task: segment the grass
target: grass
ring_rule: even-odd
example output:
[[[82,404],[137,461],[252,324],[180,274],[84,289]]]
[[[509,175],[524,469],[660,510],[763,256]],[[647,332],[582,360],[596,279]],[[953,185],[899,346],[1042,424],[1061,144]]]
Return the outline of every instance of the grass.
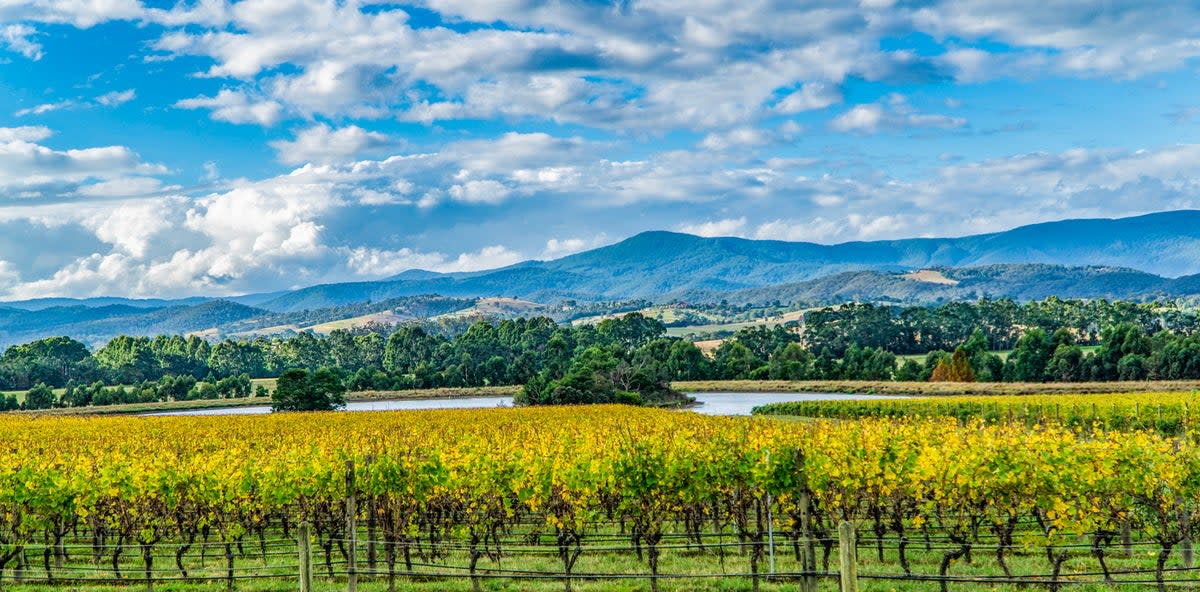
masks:
[[[1114,393],[1139,392],[1183,392],[1200,390],[1200,380],[1175,381],[1046,383],[948,383],[873,381],[787,381],[719,380],[715,381],[679,381],[672,383],[672,387],[683,392],[737,392],[782,393],[795,392],[862,393],[932,396],[965,395],[1004,395]]]
[[[663,540],[660,574],[726,575],[722,577],[661,578],[658,585],[665,592],[710,590],[725,591],[751,591],[749,547],[739,547],[736,537],[727,528],[720,538],[711,533],[704,538],[704,548],[672,537]],[[623,579],[598,580],[574,579],[571,588],[580,592],[599,591],[628,592],[649,590],[648,563],[634,551],[628,534],[620,535],[615,526],[590,533],[574,572],[581,574],[623,574]],[[297,589],[298,546],[278,533],[268,533],[267,556],[261,555],[256,539],[248,537],[241,553],[235,552],[235,573],[250,574],[281,573],[284,578],[239,580],[234,589],[247,592]],[[872,578],[903,576],[895,534],[884,537],[882,561],[869,525],[860,525],[856,557],[861,591],[933,592],[939,588],[938,582]],[[537,545],[531,543],[527,526],[520,532],[502,534],[504,556],[497,562],[483,556],[479,563],[480,574],[493,569],[560,574],[563,567],[554,551],[552,534],[543,533]],[[405,592],[472,591],[466,549],[457,549],[429,562],[414,558],[416,571],[457,576],[396,577],[396,589]],[[1121,592],[1148,589],[1144,584],[1083,583],[1098,580],[1099,564],[1091,554],[1087,539],[1061,541],[1078,548],[1067,548],[1069,556],[1061,572],[1064,578],[1078,580],[1068,588],[1085,592]],[[217,592],[225,589],[223,548],[214,545],[202,563],[197,546],[190,549],[183,558],[191,576],[218,578],[207,582],[165,581],[154,583],[153,590],[187,592]],[[15,583],[11,566],[4,573],[4,589],[19,592],[41,592],[66,590],[125,591],[143,588],[141,555],[133,550],[120,557],[124,585],[54,584]],[[952,564],[947,574],[960,578],[1003,577],[985,526],[973,554]],[[1049,575],[1050,568],[1034,533],[1006,553],[1006,562],[1014,575]],[[1106,548],[1106,560],[1111,571],[1152,569],[1158,546],[1135,540],[1132,555],[1124,556],[1118,543]],[[907,553],[913,574],[935,577],[946,545],[936,540],[928,549],[920,534],[913,531]],[[363,527],[358,550],[359,589],[368,592],[387,591],[386,562],[382,545],[377,550],[376,577],[367,564],[368,548]],[[560,578],[520,579],[485,577],[480,578],[480,590],[547,592],[565,590]],[[81,570],[89,578],[112,578],[111,552],[94,564],[88,548],[73,548],[65,567]],[[347,589],[344,575],[328,576],[321,546],[312,545],[315,592],[333,592]],[[782,530],[783,518],[775,539],[775,570],[782,575],[801,571],[793,545]],[[759,565],[762,592],[798,590],[798,582],[791,577],[767,578],[770,560],[765,552]],[[960,582],[950,584],[951,591],[986,590],[1001,592],[1047,589],[1044,585],[991,584]],[[179,578],[171,548],[158,546],[153,567],[161,577]],[[816,544],[817,570],[832,574],[838,571],[838,547]],[[27,577],[45,579],[41,554],[29,550]],[[837,579],[828,576],[819,580],[820,591],[837,591]],[[1168,568],[1183,567],[1182,553],[1177,547],[1167,563]],[[344,559],[335,546],[333,571],[344,572]],[[1122,576],[1126,579],[1153,580],[1153,573]],[[1167,578],[1187,577],[1188,572],[1167,572]],[[396,569],[404,570],[403,559],[397,558]]]
[[[699,335],[697,336],[732,334],[744,328],[763,327],[772,327],[794,321],[798,321],[803,315],[805,311],[792,311],[786,313],[742,321],[720,322],[711,324],[671,327],[667,328],[667,335],[677,337],[683,337],[691,335]]]

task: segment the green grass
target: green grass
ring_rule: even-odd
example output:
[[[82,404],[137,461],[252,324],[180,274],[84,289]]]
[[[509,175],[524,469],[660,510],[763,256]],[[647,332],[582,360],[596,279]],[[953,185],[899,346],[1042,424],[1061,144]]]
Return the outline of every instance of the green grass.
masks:
[[[705,547],[670,538],[663,540],[659,574],[713,575],[723,577],[660,578],[662,591],[751,591],[749,547],[738,547],[736,537],[727,529],[720,539],[711,533],[704,538]],[[604,580],[574,579],[573,590],[628,592],[649,590],[648,563],[635,552],[628,535],[620,535],[615,527],[598,534],[605,540],[589,542],[574,569],[577,574],[621,574],[626,578]],[[261,556],[256,539],[247,537],[241,554],[235,551],[234,567],[238,574],[285,573],[282,578],[238,580],[234,589],[249,592],[298,589],[298,546],[278,533],[269,534],[268,556]],[[938,590],[938,582],[874,579],[870,576],[903,576],[895,534],[884,537],[882,561],[869,525],[860,526],[856,551],[861,590],[919,592]],[[483,556],[479,563],[480,574],[495,569],[561,574],[562,565],[554,551],[552,534],[543,534],[536,547],[522,534],[504,533],[503,555],[498,562]],[[468,591],[473,588],[466,567],[470,561],[464,548],[426,562],[414,557],[416,571],[440,575],[411,578],[397,575],[397,589],[406,592]],[[119,563],[126,581],[123,585],[15,583],[11,564],[3,573],[5,590],[36,592],[67,590],[108,591],[143,589],[141,553],[126,552]],[[958,578],[1003,577],[985,525],[970,557],[953,562],[947,574]],[[1023,540],[1018,534],[1017,547],[1006,552],[1006,563],[1015,575],[1041,575],[1051,573],[1043,548],[1036,543],[1036,535]],[[936,577],[946,544],[935,540],[928,550],[919,532],[912,532],[907,554],[913,574]],[[1061,542],[1082,547],[1067,549],[1069,556],[1061,572],[1064,579],[1098,581],[1099,564],[1086,545],[1091,541],[1069,539]],[[1152,569],[1158,547],[1152,543],[1136,542],[1131,556],[1126,557],[1117,543],[1105,549],[1110,571]],[[561,578],[521,579],[485,577],[479,579],[481,590],[549,592],[565,589]],[[322,547],[313,544],[314,591],[327,592],[346,590],[343,560],[336,546],[333,551],[335,577],[328,577]],[[365,541],[358,543],[359,590],[377,592],[387,589],[385,553],[381,545],[377,550],[376,575],[372,575],[367,559],[369,548]],[[221,546],[210,547],[203,563],[197,546],[185,553],[184,562],[191,576],[222,578],[225,563]],[[113,578],[111,551],[94,564],[89,548],[71,548],[71,556],[64,565],[92,578]],[[775,570],[785,575],[802,569],[781,522],[775,538]],[[153,584],[156,591],[218,592],[225,589],[224,579],[203,582],[163,581]],[[767,576],[771,559],[765,551],[760,563],[761,591],[797,590],[796,579],[786,576],[773,580]],[[153,565],[161,578],[180,578],[170,547],[158,547]],[[1043,585],[1025,586],[960,582],[950,584],[951,590],[991,590],[999,592],[1046,589]],[[1118,592],[1148,589],[1145,585],[1096,583],[1071,584],[1070,590]],[[815,544],[818,571],[837,573],[838,548],[831,544],[826,564],[826,547]],[[28,552],[27,578],[44,579],[45,573],[40,553]],[[1182,552],[1176,547],[1166,566],[1175,569],[1183,565]],[[837,591],[836,578],[820,578],[820,591]],[[1152,580],[1153,573],[1119,577]],[[404,570],[403,560],[397,552],[396,570]],[[1167,578],[1176,578],[1187,572],[1167,573]],[[462,544],[461,536],[453,537],[456,544]]]

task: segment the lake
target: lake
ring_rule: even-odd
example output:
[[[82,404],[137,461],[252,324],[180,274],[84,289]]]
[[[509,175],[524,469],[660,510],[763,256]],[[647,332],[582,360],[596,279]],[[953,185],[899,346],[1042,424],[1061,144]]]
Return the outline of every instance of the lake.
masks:
[[[709,393],[691,393],[698,403],[688,411],[709,415],[749,415],[754,407],[770,403],[797,401],[823,401],[889,399],[902,399],[906,397],[857,394],[827,393],[756,393],[713,392]],[[453,398],[353,401],[347,403],[345,412],[438,409],[470,409],[512,407],[513,397],[469,397],[465,398]],[[215,408],[155,412],[139,414],[145,416],[198,416],[270,414],[270,406],[252,406]]]

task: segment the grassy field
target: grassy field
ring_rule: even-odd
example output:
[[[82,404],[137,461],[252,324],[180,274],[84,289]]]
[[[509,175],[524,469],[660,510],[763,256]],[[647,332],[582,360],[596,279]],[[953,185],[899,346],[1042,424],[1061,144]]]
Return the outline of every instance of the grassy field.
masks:
[[[880,381],[785,381],[719,380],[715,381],[679,381],[672,383],[673,388],[685,392],[745,392],[778,393],[797,392],[860,393],[937,396],[960,395],[1012,395],[1153,392],[1183,392],[1200,390],[1200,381],[1091,382],[1069,383],[943,383]]]
[[[743,321],[723,322],[701,325],[692,325],[680,327],[669,327],[666,332],[670,336],[682,337],[689,335],[712,335],[730,333],[735,333],[741,329],[759,327],[772,327],[794,321],[799,321],[803,316],[805,311],[791,311],[783,314]]]

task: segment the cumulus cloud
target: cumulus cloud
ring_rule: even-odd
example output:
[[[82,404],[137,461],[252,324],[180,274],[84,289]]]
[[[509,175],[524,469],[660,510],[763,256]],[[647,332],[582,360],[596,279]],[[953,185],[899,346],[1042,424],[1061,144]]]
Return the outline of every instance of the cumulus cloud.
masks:
[[[277,151],[278,159],[285,164],[300,164],[306,162],[327,163],[347,160],[364,152],[388,146],[392,143],[388,136],[381,133],[368,131],[354,124],[340,129],[331,129],[327,124],[319,124],[297,132],[293,141],[274,141],[269,144]]]
[[[748,220],[744,217],[737,218],[729,218],[693,224],[687,224],[679,227],[680,232],[706,237],[714,237],[737,236],[741,235],[743,230],[746,226]]]
[[[129,89],[122,91],[114,91],[101,95],[96,98],[96,103],[102,106],[113,107],[128,103],[136,98],[136,89]]]
[[[537,259],[546,260],[556,259],[601,246],[608,241],[608,236],[602,233],[590,239],[578,238],[567,238],[563,239],[553,238],[547,240],[544,249]]]
[[[21,126],[19,127],[0,128],[0,142],[6,143],[18,141],[27,142],[36,142],[50,137],[53,133],[50,129],[44,126]]]
[[[265,126],[271,126],[278,122],[283,114],[283,106],[276,101],[263,99],[253,99],[243,92],[226,88],[219,91],[217,95],[212,97],[201,96],[177,101],[174,106],[183,109],[210,109],[212,119],[237,124],[251,123]]]
[[[24,126],[13,128],[0,128],[0,189],[9,190],[9,198],[30,199],[61,195],[82,187],[86,194],[88,184],[111,180],[130,175],[154,175],[166,172],[163,166],[143,162],[135,152],[125,146],[113,146],[60,150],[37,144],[51,135],[51,130],[42,126]]]
[[[137,0],[34,0],[25,2],[7,2],[0,5],[0,21],[25,21],[39,23],[68,24],[81,28],[88,28],[100,23],[112,20],[124,20],[140,18],[144,13],[141,3]]]
[[[921,113],[910,106],[905,98],[898,95],[892,95],[882,102],[855,106],[831,120],[830,127],[838,131],[870,134],[885,131],[896,131],[913,128],[940,129],[951,129],[963,127],[968,123],[965,118],[934,114]]]
[[[35,61],[40,60],[43,56],[42,46],[33,39],[37,32],[33,27],[23,24],[12,24],[0,26],[0,45],[29,59]]]
[[[776,111],[786,114],[792,114],[806,111],[822,109],[842,102],[842,94],[834,85],[818,82],[805,84],[798,90],[787,95],[775,107]]]
[[[442,153],[395,156],[380,160],[326,165],[308,164],[287,174],[257,182],[236,182],[235,187],[193,199],[161,194],[165,191],[133,174],[107,179],[88,191],[101,195],[145,191],[148,196],[101,204],[55,204],[0,208],[0,220],[24,220],[48,227],[74,227],[107,248],[81,247],[76,257],[40,277],[18,268],[8,295],[176,295],[274,289],[328,281],[384,277],[415,267],[440,271],[469,271],[508,265],[524,259],[526,252],[545,258],[559,257],[604,243],[605,238],[543,238],[528,251],[488,241],[451,251],[403,244],[384,246],[362,228],[377,217],[373,208],[415,209],[408,197],[439,190],[448,196],[462,169],[470,176],[499,174],[511,163],[535,171],[538,163],[502,152],[492,153],[474,140],[469,151],[453,145]],[[624,216],[634,199],[676,199],[666,191],[680,179],[696,181],[695,168],[707,167],[712,180],[724,179],[724,186],[707,188],[725,197],[735,194],[744,213],[732,218],[712,215],[676,229],[694,234],[824,242],[894,238],[926,234],[934,227],[939,235],[994,231],[1024,223],[1070,216],[1133,214],[1153,210],[1196,206],[1200,188],[1194,165],[1200,161],[1200,146],[1181,145],[1149,150],[1072,150],[1055,153],[1037,153],[945,166],[921,178],[806,176],[789,167],[812,164],[784,161],[714,169],[710,154],[699,152],[642,162],[590,162],[579,156],[573,165],[587,170],[587,188],[565,177],[562,185],[544,184],[528,196],[543,204],[578,198],[599,216],[608,210]],[[685,188],[682,196],[695,211],[719,212],[720,202]],[[516,213],[496,212],[497,224],[539,227]],[[9,128],[2,133],[11,137],[44,138],[46,130]],[[403,199],[364,200],[364,189]],[[1115,201],[1114,195],[1137,196],[1136,200]],[[521,140],[510,138],[497,144],[520,145]],[[488,204],[457,204],[461,207],[481,207]]]

